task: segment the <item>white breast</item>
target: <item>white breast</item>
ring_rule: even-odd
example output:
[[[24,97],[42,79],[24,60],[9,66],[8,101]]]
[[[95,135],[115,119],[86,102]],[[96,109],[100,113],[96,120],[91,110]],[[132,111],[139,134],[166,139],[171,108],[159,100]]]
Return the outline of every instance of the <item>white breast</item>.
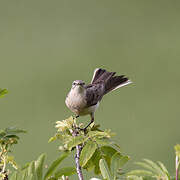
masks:
[[[77,114],[85,108],[87,103],[86,104],[86,99],[85,92],[81,91],[83,92],[79,92],[78,89],[74,88],[76,89],[71,89],[71,90],[68,95],[65,102],[67,106],[69,109]]]
[[[87,106],[86,97],[86,93],[85,89],[84,91],[79,91],[78,87],[73,89],[72,88],[68,95],[65,102],[67,106],[70,110],[78,115],[85,115],[89,114],[94,113],[97,108],[98,108],[99,104],[99,102],[95,105],[89,107],[85,107]]]

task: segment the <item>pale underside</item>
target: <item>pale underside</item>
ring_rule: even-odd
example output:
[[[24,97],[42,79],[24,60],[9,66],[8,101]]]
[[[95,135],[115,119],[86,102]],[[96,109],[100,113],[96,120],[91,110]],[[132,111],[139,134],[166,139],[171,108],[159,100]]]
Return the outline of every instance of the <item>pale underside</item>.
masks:
[[[91,106],[87,106],[87,102],[86,91],[81,91],[80,93],[78,88],[79,88],[81,87],[76,87],[76,88],[70,91],[67,97],[65,102],[68,108],[77,115],[84,116],[82,115],[93,114],[95,112],[99,105],[99,101],[95,104]]]

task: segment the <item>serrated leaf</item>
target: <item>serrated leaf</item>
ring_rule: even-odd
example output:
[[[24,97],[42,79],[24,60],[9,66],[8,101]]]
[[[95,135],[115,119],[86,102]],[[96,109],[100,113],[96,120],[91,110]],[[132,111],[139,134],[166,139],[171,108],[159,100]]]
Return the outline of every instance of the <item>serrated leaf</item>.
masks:
[[[58,178],[64,176],[62,175],[66,176],[70,176],[76,173],[76,169],[73,167],[64,167],[66,168],[62,168],[56,171],[55,174],[55,178]]]
[[[45,180],[53,174],[53,173],[59,165],[69,154],[69,152],[64,152],[66,153],[61,154],[61,156],[52,163],[48,169],[45,175],[44,180]]]
[[[82,136],[75,136],[77,137],[72,137],[70,141],[69,141],[67,145],[67,149],[70,150],[74,147],[78,145],[83,143],[84,141],[85,143],[86,138]]]
[[[94,153],[97,147],[97,144],[94,142],[90,141],[89,140],[83,148],[81,152],[80,159],[80,164],[83,168],[85,166],[88,161],[92,156]]]
[[[42,180],[43,174],[43,169],[45,158],[46,158],[46,154],[41,154],[35,162],[35,169],[37,176],[38,180]]]
[[[107,164],[105,160],[103,159],[102,158],[99,162],[99,166],[100,166],[101,173],[104,179],[111,180],[113,179]]]

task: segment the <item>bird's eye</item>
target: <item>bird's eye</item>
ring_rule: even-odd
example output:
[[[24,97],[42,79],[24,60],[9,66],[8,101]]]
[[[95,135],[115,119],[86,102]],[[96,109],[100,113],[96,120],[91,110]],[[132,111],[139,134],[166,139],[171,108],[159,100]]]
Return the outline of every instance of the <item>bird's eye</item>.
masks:
[[[72,85],[73,85],[77,84],[73,82]]]

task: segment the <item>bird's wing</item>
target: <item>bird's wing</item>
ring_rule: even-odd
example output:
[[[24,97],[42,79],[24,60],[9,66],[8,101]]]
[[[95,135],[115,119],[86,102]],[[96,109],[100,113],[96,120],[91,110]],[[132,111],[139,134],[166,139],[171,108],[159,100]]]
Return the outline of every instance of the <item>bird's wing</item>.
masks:
[[[105,90],[104,83],[99,83],[95,84],[90,84],[86,86],[85,85],[86,91],[86,95],[87,107],[93,106],[94,105],[98,103],[102,98],[105,92]]]
[[[109,72],[104,69],[98,68],[97,67],[94,71],[93,77],[91,81],[91,84],[98,83],[102,81],[106,81],[117,73],[113,72]]]

